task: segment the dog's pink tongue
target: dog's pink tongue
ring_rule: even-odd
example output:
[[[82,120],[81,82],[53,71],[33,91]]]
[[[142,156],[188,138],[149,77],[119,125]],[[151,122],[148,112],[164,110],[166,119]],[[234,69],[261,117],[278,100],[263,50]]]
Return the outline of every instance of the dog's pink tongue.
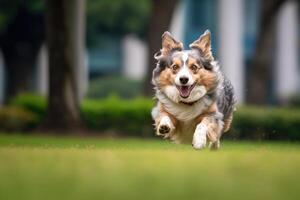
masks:
[[[180,86],[180,94],[183,98],[187,98],[189,95],[189,86]]]

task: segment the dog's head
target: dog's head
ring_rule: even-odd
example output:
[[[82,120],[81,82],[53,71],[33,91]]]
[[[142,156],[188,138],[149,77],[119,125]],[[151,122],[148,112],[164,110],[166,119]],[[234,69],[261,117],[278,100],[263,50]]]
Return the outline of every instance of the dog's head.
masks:
[[[218,67],[212,55],[211,48],[211,33],[207,30],[200,38],[189,45],[190,49],[188,50],[183,50],[183,46],[181,42],[175,40],[169,32],[165,32],[162,36],[162,48],[154,57],[158,62],[156,67],[153,72],[153,79],[152,81],[156,88],[161,91],[173,101],[179,103],[179,102],[190,103],[197,101],[207,94],[215,90],[218,85],[219,79],[218,72]]]

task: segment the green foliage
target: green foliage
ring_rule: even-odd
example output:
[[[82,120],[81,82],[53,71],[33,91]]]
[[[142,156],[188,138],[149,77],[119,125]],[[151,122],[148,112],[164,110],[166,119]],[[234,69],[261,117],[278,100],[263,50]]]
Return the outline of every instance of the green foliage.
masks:
[[[43,12],[44,8],[44,1],[38,0],[25,0],[27,1],[21,0],[2,0],[0,3],[0,32],[5,29],[6,25],[14,18],[19,10],[20,7],[22,6],[26,7],[29,11],[35,13],[39,13]]]
[[[28,130],[33,127],[37,126],[38,120],[34,112],[27,110],[20,107],[15,107],[9,106],[7,107],[1,107],[0,110],[0,129],[2,130],[11,131],[15,131]]]
[[[102,100],[85,100],[82,105],[82,117],[85,122],[89,128],[96,130],[112,130],[117,131],[121,133],[129,135],[144,136],[149,136],[152,132],[150,111],[153,105],[153,101],[145,98],[137,98],[133,100],[122,100],[117,97],[112,96]]]
[[[106,34],[118,36],[121,36],[127,33],[135,33],[139,35],[145,35],[146,26],[150,12],[151,6],[151,0],[87,0],[86,3],[87,39],[88,46],[91,46],[98,42],[98,38],[101,38],[101,35]],[[22,6],[29,10],[29,12],[36,13],[43,13],[45,8],[44,5],[44,1],[38,0],[2,0],[0,3],[0,32],[4,30],[8,23],[15,17],[21,6]]]
[[[46,100],[45,98],[40,96],[40,95],[25,93],[26,94],[21,94],[17,96],[9,103],[10,105],[18,107],[23,108],[32,112],[35,113],[39,120],[40,122],[45,115],[47,105]]]
[[[44,12],[44,2],[46,1],[36,0],[26,0],[27,5],[30,11],[33,12]]]
[[[289,105],[291,105],[291,106],[300,108],[300,95],[296,95],[292,96],[289,100]]]
[[[152,131],[151,118],[150,111],[153,105],[153,100],[140,97],[132,100],[127,100],[121,99],[116,96],[111,96],[104,99],[94,100],[84,100],[81,107],[81,114],[84,121],[88,127],[93,130],[104,131],[110,130],[119,132],[127,135],[146,136],[152,135]],[[10,106],[11,105],[30,111],[36,114],[37,120],[39,122],[41,122],[45,115],[46,106],[46,102],[44,98],[37,95],[28,94],[24,94],[18,96],[10,102]]]
[[[117,76],[113,76],[111,77],[105,77],[93,80],[90,82],[87,97],[90,98],[103,98],[107,97],[112,93],[123,98],[131,98],[139,96],[141,93],[141,85],[142,85],[140,81],[131,80],[123,77]]]
[[[45,115],[46,107],[46,102],[44,98],[38,95],[30,94],[20,94],[11,101],[7,107],[1,107],[0,112],[0,130],[13,131],[20,131],[29,130],[36,127],[41,122]]]
[[[6,1],[2,1],[0,4],[0,31],[2,31],[8,23],[16,14],[18,9],[19,3],[19,1],[15,1],[7,0]]]
[[[300,109],[282,108],[277,108],[257,107],[250,106],[246,107],[242,107],[238,108],[234,115],[233,126],[230,133],[225,136],[241,139],[279,139],[300,140]]]
[[[122,99],[115,96],[111,96],[106,98],[97,100],[84,100],[81,107],[81,115],[88,128],[98,131],[106,131],[111,130],[126,135],[145,136],[154,135],[153,126],[153,122],[151,118],[151,110],[154,104],[154,101],[150,99],[140,97],[129,100]],[[279,140],[279,139],[300,141],[300,109],[282,108],[254,107],[252,106],[244,106],[238,108],[234,115],[233,125],[229,133],[224,134],[224,138],[237,139]],[[44,99],[35,95],[22,95],[24,96],[19,96],[11,102],[11,105],[25,109],[37,115],[37,121],[41,121],[45,113],[46,104]]]
[[[87,22],[87,41],[89,46],[95,43],[95,38],[99,37],[99,34],[107,34],[122,35],[126,33],[131,33],[144,34],[151,6],[151,0],[100,0],[87,0],[86,4]]]

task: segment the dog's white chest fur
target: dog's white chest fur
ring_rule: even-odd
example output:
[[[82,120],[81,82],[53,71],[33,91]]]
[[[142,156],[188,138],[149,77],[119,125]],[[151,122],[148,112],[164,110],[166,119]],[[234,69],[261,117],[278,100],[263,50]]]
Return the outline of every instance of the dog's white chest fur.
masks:
[[[200,100],[196,102],[192,105],[188,105],[181,103],[176,103],[169,99],[167,96],[160,92],[158,92],[157,95],[158,100],[162,103],[166,111],[175,117],[177,120],[185,122],[191,121],[201,114],[212,104],[212,100],[209,98],[205,96]]]
[[[174,132],[170,135],[170,139],[177,143],[191,143],[195,129],[197,125],[196,121],[195,119],[205,111],[206,111],[211,104],[212,104],[212,100],[209,97],[205,96],[200,100],[196,102],[192,105],[188,105],[180,103],[176,103],[169,99],[166,95],[161,92],[158,92],[156,96],[157,96],[158,100],[163,104],[165,110],[172,115],[178,120],[178,123]],[[158,114],[158,109],[159,108],[155,107],[152,112],[153,119],[154,118],[156,118]]]

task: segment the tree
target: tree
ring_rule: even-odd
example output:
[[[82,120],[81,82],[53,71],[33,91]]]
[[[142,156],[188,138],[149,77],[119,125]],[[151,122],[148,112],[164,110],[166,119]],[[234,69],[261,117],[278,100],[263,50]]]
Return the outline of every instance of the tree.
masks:
[[[78,39],[76,36],[78,33],[78,28],[77,15],[83,12],[84,6],[84,1],[80,0],[46,0],[46,35],[49,54],[49,88],[47,112],[45,121],[42,127],[47,129],[72,130],[81,126],[81,123],[79,111],[79,100],[77,80],[76,67],[78,52]]]
[[[44,38],[44,18],[42,13],[40,12],[42,9],[40,4],[33,0],[28,2],[22,1],[1,1],[0,17],[1,21],[0,27],[1,31],[0,36],[0,45],[3,55],[6,74],[5,79],[5,102],[7,102],[19,93],[28,90],[30,86],[34,72],[35,64],[36,59]]]
[[[148,60],[147,71],[145,79],[143,93],[147,96],[152,96],[153,94],[153,86],[151,85],[152,73],[155,64],[154,55],[161,47],[161,36],[163,32],[169,29],[169,27],[172,17],[173,12],[175,8],[177,1],[178,0],[153,0],[152,3],[152,8],[151,12],[148,26],[147,39],[149,49],[148,54]]]
[[[255,53],[254,54],[249,71],[249,77],[247,87],[247,99],[248,103],[255,104],[266,104],[267,102],[268,93],[267,93],[269,86],[268,84],[270,81],[272,73],[271,72],[271,64],[272,49],[274,42],[274,32],[276,17],[280,8],[286,0],[262,0],[261,16],[259,24],[259,31],[256,43]]]
[[[100,0],[88,0],[86,4],[87,24],[87,46],[92,47],[90,46],[96,45],[100,37],[107,34],[116,37],[121,37],[129,33],[133,33],[138,35],[144,38],[146,24],[150,11],[151,0]]]

